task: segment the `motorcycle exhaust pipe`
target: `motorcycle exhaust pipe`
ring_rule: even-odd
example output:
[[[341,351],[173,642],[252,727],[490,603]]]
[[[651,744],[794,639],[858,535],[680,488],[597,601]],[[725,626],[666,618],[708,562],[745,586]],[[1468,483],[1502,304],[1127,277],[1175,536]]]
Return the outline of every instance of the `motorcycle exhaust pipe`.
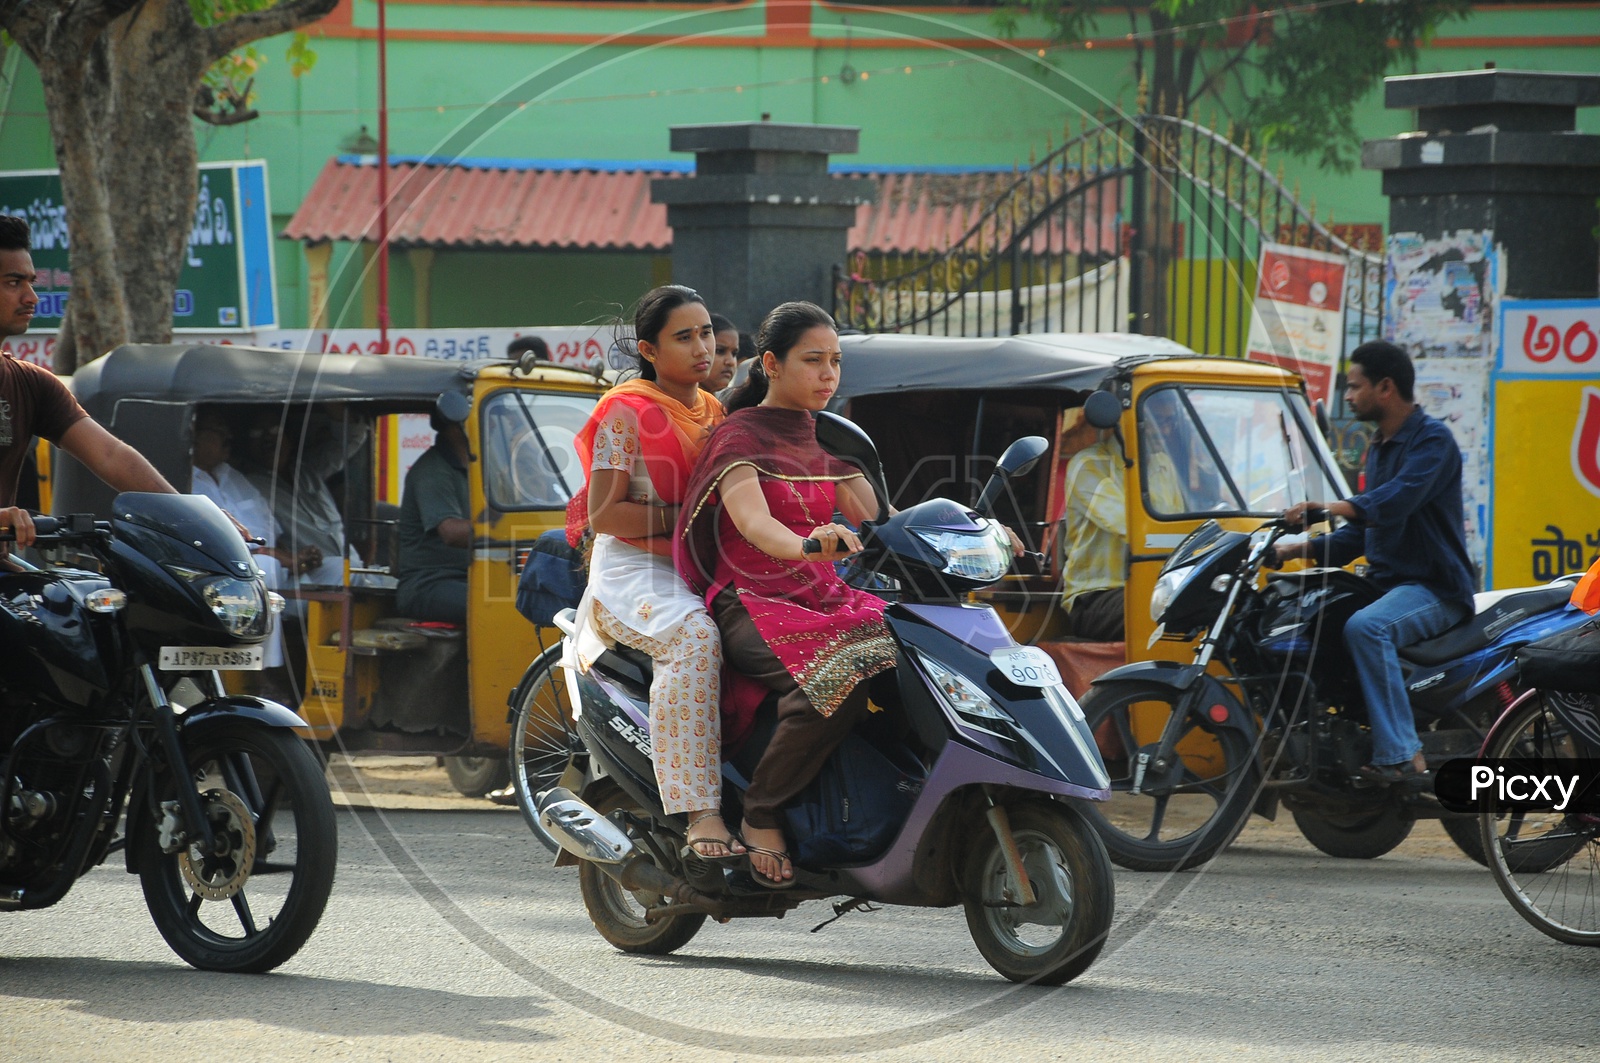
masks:
[[[658,894],[668,901],[716,914],[722,907],[720,903],[694,889],[690,884],[660,868],[646,854],[639,852],[625,832],[566,788],[555,787],[536,796],[542,827],[564,850],[581,860],[591,863],[626,889]]]

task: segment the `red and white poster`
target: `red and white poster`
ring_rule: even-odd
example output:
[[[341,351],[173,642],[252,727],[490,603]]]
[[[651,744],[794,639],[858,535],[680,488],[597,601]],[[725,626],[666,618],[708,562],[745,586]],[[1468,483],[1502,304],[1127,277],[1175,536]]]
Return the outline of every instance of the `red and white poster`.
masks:
[[[1247,349],[1247,358],[1293,370],[1305,378],[1309,399],[1329,401],[1343,343],[1343,307],[1347,262],[1344,256],[1272,243],[1263,243]]]

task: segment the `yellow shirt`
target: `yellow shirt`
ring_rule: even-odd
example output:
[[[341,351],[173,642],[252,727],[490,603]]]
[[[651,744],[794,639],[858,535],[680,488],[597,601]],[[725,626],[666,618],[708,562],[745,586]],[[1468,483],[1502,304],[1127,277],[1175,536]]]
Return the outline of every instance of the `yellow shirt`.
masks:
[[[1122,587],[1126,581],[1126,546],[1127,524],[1124,484],[1126,472],[1119,446],[1114,440],[1105,440],[1081,450],[1070,458],[1066,478],[1066,497],[1063,534],[1066,548],[1062,589],[1063,604],[1069,609],[1075,599],[1084,593]],[[1147,479],[1153,502],[1163,513],[1183,511],[1176,473],[1169,457],[1153,452],[1148,461]]]

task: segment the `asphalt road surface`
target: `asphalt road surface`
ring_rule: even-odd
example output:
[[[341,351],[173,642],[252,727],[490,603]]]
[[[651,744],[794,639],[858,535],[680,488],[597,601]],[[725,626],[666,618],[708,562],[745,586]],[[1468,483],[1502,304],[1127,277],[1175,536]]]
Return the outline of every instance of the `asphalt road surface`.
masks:
[[[1600,951],[1561,946],[1526,927],[1502,900],[1487,873],[1451,851],[1435,828],[1376,862],[1343,862],[1319,855],[1286,828],[1257,825],[1206,871],[1170,877],[1118,872],[1118,925],[1109,949],[1080,981],[1059,989],[1016,988],[993,974],[970,942],[959,909],[856,913],[811,934],[830,908],[814,901],[780,921],[710,923],[675,957],[634,959],[611,950],[589,926],[571,869],[553,870],[514,812],[462,805],[460,810],[341,811],[341,861],[333,898],[319,930],[299,956],[270,976],[225,976],[191,971],[166,949],[144,910],[136,881],[115,866],[96,870],[56,909],[0,917],[0,1060],[519,1060],[691,1060],[852,1057],[870,1060],[1444,1060],[1600,1060]]]

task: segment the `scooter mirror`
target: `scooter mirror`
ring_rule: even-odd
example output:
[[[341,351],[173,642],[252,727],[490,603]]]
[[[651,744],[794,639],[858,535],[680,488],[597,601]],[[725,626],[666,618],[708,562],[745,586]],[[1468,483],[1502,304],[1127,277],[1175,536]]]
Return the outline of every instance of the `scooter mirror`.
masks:
[[[887,491],[880,460],[873,441],[857,424],[841,416],[824,411],[816,413],[816,434],[819,445],[828,452],[860,469],[873,489],[878,500],[879,509],[876,519],[881,521],[887,514]]]
[[[1122,403],[1114,394],[1104,391],[1096,391],[1089,396],[1083,407],[1085,417],[1092,426],[1102,430],[1115,427],[1119,424],[1122,414]]]
[[[1006,482],[1012,478],[1029,472],[1049,450],[1049,442],[1041,436],[1028,436],[1017,440],[1010,445],[998,461],[994,472],[984,487],[974,507],[980,515],[989,516]]]

